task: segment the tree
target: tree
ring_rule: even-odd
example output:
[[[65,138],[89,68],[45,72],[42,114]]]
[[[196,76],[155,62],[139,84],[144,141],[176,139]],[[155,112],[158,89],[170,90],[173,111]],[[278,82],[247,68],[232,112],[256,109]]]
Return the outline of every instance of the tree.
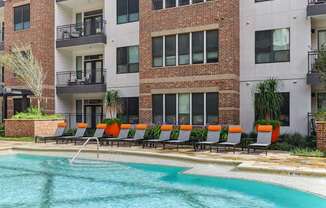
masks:
[[[322,46],[321,51],[320,49],[317,53],[317,59],[316,59],[314,64],[313,65],[313,71],[319,73],[320,77],[320,81],[323,83],[326,83],[326,50],[325,46]]]
[[[275,79],[270,79],[259,83],[256,87],[255,105],[258,118],[258,119],[273,120],[279,120],[280,115],[280,111],[281,105],[283,101],[282,96],[277,91],[278,85],[278,81]]]
[[[105,96],[107,111],[109,115],[109,119],[110,117],[111,119],[116,117],[118,112],[120,111],[120,99],[118,91],[114,90],[110,90],[106,92],[106,96]]]
[[[11,51],[7,53],[0,57],[0,63],[5,66],[5,70],[9,70],[16,75],[16,79],[21,82],[33,93],[37,100],[37,107],[38,111],[41,111],[41,102],[43,91],[43,86],[45,81],[46,75],[44,72],[41,64],[33,54],[31,47],[26,44],[21,44],[19,45],[14,45]]]

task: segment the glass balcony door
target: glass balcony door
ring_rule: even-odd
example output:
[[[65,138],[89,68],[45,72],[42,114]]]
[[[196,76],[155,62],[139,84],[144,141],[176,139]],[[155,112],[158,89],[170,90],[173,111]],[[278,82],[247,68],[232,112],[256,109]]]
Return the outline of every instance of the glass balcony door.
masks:
[[[99,33],[102,33],[103,29],[103,16],[101,15],[97,15],[95,16],[85,17],[84,20],[84,35],[87,36],[91,35],[95,35]]]
[[[93,60],[91,61],[85,61],[84,70],[85,81],[89,83],[90,84],[98,84],[103,83],[103,60]]]
[[[88,127],[93,129],[97,127],[95,126],[102,121],[103,117],[103,106],[101,105],[85,105],[84,107],[85,117],[85,121],[88,125]]]

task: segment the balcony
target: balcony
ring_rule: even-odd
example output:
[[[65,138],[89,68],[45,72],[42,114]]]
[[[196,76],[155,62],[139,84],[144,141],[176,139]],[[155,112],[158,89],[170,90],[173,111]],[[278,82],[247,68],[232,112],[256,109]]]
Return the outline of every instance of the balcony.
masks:
[[[105,71],[104,69],[92,69],[88,71],[69,71],[57,72],[56,77],[57,82],[56,85],[57,90],[57,94],[66,94],[83,93],[87,93],[106,92]]]
[[[319,73],[322,67],[326,67],[326,51],[311,51],[309,52],[308,53],[308,65],[307,84],[310,85],[317,85],[321,84],[321,77],[320,73]],[[321,61],[322,56],[323,57],[325,56],[325,63],[323,63],[324,61]]]
[[[94,21],[92,21],[81,23],[72,24],[60,26],[57,27],[57,34],[56,47],[59,48],[69,47],[76,46],[92,44],[106,44],[106,38],[105,31],[106,21],[102,19],[94,19]]]
[[[326,15],[326,0],[308,0],[307,15],[308,16],[315,16]]]

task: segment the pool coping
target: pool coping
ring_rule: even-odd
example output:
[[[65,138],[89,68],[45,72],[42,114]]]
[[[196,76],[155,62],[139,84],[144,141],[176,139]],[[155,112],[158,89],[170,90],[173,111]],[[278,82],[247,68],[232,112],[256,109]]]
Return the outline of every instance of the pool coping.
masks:
[[[168,166],[173,166],[186,168],[186,170],[181,173],[186,174],[226,178],[234,178],[254,181],[272,184],[298,190],[318,196],[326,200],[326,189],[322,188],[326,182],[325,174],[316,172],[308,173],[301,170],[294,170],[287,168],[274,169],[269,167],[258,166],[249,161],[237,161],[221,159],[210,159],[188,156],[172,154],[167,155],[165,154],[149,152],[140,152],[124,150],[100,150],[100,154],[111,155],[115,155],[124,157],[133,156],[147,158],[149,158],[158,162],[154,164],[165,165],[163,161],[176,160],[176,163]],[[80,148],[65,148],[47,147],[43,148],[37,147],[32,147],[13,146],[9,147],[0,148],[0,153],[11,154],[18,154],[21,152],[26,152],[32,154],[48,155],[47,153],[55,155],[55,153],[69,153],[65,156],[60,154],[59,156],[69,157],[75,153]],[[224,165],[232,168],[230,175],[211,173],[199,168],[200,164],[205,166],[214,165],[220,166]],[[96,153],[96,149],[85,149],[84,153]],[[307,185],[302,183],[301,179],[308,181]],[[192,164],[184,166],[179,164],[183,163]],[[150,162],[140,162],[146,164],[153,164]],[[256,179],[255,175],[261,175]],[[309,184],[309,180],[314,183]],[[287,181],[290,177],[291,180]],[[300,180],[299,184],[296,183]],[[296,173],[291,172],[296,171]]]
[[[181,155],[173,154],[166,154],[151,152],[132,151],[124,150],[112,149],[102,150],[100,148],[99,153],[104,154],[120,154],[140,156],[149,156],[159,158],[180,160],[193,162],[200,163],[232,165],[235,166],[236,170],[241,171],[259,172],[266,173],[305,176],[326,177],[326,170],[321,168],[315,168],[313,169],[305,167],[295,167],[276,165],[271,165],[271,163],[265,162],[259,162],[239,160],[215,159],[202,158],[190,156]],[[10,147],[2,148],[0,150],[7,150],[30,151],[35,151],[48,152],[46,151],[55,152],[76,152],[80,148],[74,148],[68,147],[63,148],[51,147],[42,148],[38,147],[27,147],[14,146]],[[84,149],[83,152],[90,153],[95,153],[98,151],[94,149]]]

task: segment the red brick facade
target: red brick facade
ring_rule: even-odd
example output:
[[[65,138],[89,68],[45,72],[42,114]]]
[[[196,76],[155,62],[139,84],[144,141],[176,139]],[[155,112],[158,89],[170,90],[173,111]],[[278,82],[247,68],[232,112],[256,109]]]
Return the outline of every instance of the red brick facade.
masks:
[[[214,91],[219,92],[219,107],[220,122],[226,124],[238,124],[239,122],[239,54],[239,0],[217,0],[185,6],[160,10],[152,10],[152,1],[146,0],[140,0],[140,106],[140,118],[141,122],[152,122],[152,94],[163,92],[205,92]],[[183,33],[184,31],[191,32],[208,30],[211,29],[219,29],[219,63],[213,63],[167,67],[159,69],[152,67],[152,37],[156,36]]]
[[[54,33],[55,35],[54,26],[54,10],[55,0],[7,0],[5,3],[4,13],[5,23],[5,51],[9,51],[13,45],[22,43],[31,45],[33,53],[41,63],[44,70],[47,76],[45,83],[42,104],[42,109],[50,114],[54,112],[55,85],[54,57],[55,45]],[[14,31],[13,8],[22,5],[30,3],[30,28],[25,30]],[[26,88],[22,84],[17,82],[13,75],[5,70],[5,85],[8,87],[22,89]],[[9,118],[13,111],[13,100],[8,98],[8,110]],[[36,100],[32,98],[31,103],[36,105]]]
[[[28,136],[32,137],[37,136],[50,136],[54,135],[57,128],[58,124],[64,122],[64,120],[15,120],[7,119],[9,120],[5,120],[5,135],[9,137],[24,137]]]
[[[319,150],[326,151],[326,122],[317,122],[316,125],[317,141],[317,147]]]

